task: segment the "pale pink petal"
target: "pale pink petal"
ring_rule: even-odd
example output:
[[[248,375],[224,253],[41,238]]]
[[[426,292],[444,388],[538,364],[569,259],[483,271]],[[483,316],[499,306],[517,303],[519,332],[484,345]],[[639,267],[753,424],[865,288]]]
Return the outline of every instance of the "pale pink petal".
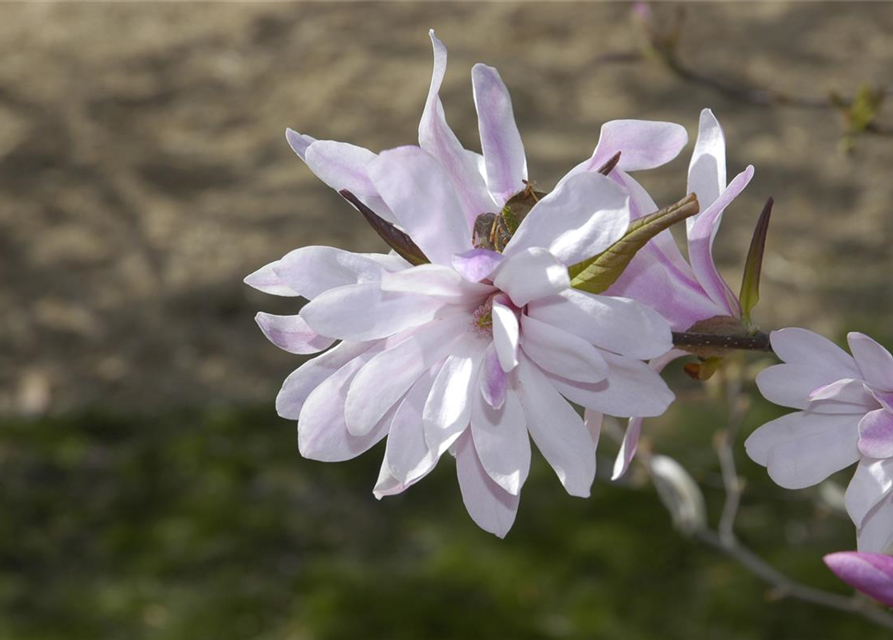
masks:
[[[493,333],[493,339],[498,358],[502,368],[506,372],[513,370],[517,365],[517,355],[520,338],[520,326],[516,312],[509,306],[510,302],[505,295],[494,296],[492,307]]]
[[[831,341],[820,335],[802,328],[786,328],[771,332],[770,338],[771,344],[777,356],[786,363],[807,365],[827,372],[829,379],[827,383],[844,378],[861,378],[861,373],[854,360],[850,355]]]
[[[517,512],[520,497],[507,492],[490,478],[482,466],[474,447],[470,433],[465,433],[456,442],[456,457],[457,475],[464,504],[470,516],[479,527],[503,539],[513,525]]]
[[[289,145],[296,154],[304,161],[307,149],[316,140],[309,135],[301,134],[287,127],[286,132],[286,139]]]
[[[386,435],[394,412],[384,412],[364,435],[358,436],[349,432],[345,420],[345,401],[352,381],[365,364],[375,356],[375,350],[370,350],[347,363],[313,390],[303,405],[298,424],[298,437],[299,451],[305,458],[328,462],[348,460],[363,453],[376,444]]]
[[[595,384],[582,383],[547,373],[552,383],[559,392],[573,402],[609,415],[621,417],[630,417],[634,415],[642,417],[650,417],[661,415],[676,397],[657,372],[642,362],[603,351],[602,355],[610,367],[607,379]]]
[[[857,549],[861,552],[870,552],[890,554],[893,550],[893,497],[889,496],[872,509],[857,532]]]
[[[662,166],[675,158],[688,142],[688,135],[684,127],[674,123],[636,120],[617,120],[607,122],[602,125],[598,143],[591,158],[574,168],[569,175],[573,175],[582,171],[597,171],[602,165],[620,150],[621,156],[617,168],[626,171],[646,170]]]
[[[629,197],[625,190],[607,177],[596,173],[582,173],[569,179],[537,203],[524,219],[503,253],[506,257],[516,256],[525,250],[535,247],[548,249],[551,254],[566,265],[571,265],[598,254],[623,236],[629,225]]]
[[[378,215],[389,222],[396,222],[395,217],[378,193],[368,174],[369,164],[376,158],[376,154],[364,148],[346,143],[333,141],[316,141],[307,148],[304,159],[311,171],[326,184],[337,191],[346,190],[351,192]]]
[[[666,229],[655,236],[637,256],[646,250],[664,264],[670,273],[672,278],[696,285],[697,281],[691,268],[682,255],[670,230]],[[630,195],[630,217],[631,221],[652,213],[657,212],[659,208],[645,189],[633,178],[625,172],[615,168],[611,173],[609,177],[628,191]]]
[[[864,416],[859,424],[859,437],[858,446],[861,453],[866,457],[879,459],[893,457],[893,413],[888,412],[884,408],[869,412]]]
[[[608,374],[608,366],[598,349],[582,338],[554,326],[525,315],[521,317],[521,348],[541,368],[562,377],[582,382],[594,383],[605,379]]]
[[[404,484],[393,475],[388,465],[386,456],[382,462],[377,480],[373,490],[373,494],[377,500],[381,500],[382,498],[394,495],[398,495],[407,489],[408,485]]]
[[[749,166],[739,174],[710,206],[702,209],[688,236],[689,256],[690,262],[699,283],[714,302],[725,307],[729,316],[740,317],[740,307],[735,297],[720,275],[714,262],[712,250],[714,240],[721,221],[723,212],[748,184],[753,176],[753,167]]]
[[[454,269],[466,279],[471,282],[479,282],[489,277],[495,270],[503,260],[503,255],[497,252],[485,249],[472,249],[452,257],[452,265]]]
[[[464,252],[471,248],[471,228],[462,211],[453,185],[437,160],[421,148],[406,146],[383,152],[369,164],[369,175],[374,185],[401,225],[431,262],[450,266],[453,254]]]
[[[557,295],[532,301],[528,306],[528,312],[531,317],[570,332],[601,348],[636,359],[650,359],[663,355],[672,348],[671,328],[661,315],[639,302],[625,298],[594,295],[572,289],[568,289]]]
[[[496,208],[488,193],[484,179],[479,170],[474,156],[464,149],[447,123],[441,101],[438,94],[445,75],[447,60],[447,50],[431,29],[430,34],[434,51],[434,64],[429,92],[419,126],[419,145],[438,160],[452,183],[469,229],[478,215]],[[470,245],[470,234],[468,240]]]
[[[307,361],[286,378],[276,399],[276,409],[279,416],[286,419],[298,420],[304,403],[311,392],[325,380],[349,362],[371,348],[374,343],[368,342],[341,342],[330,350],[318,356]]]
[[[468,316],[460,315],[435,321],[418,330],[400,343],[377,355],[363,367],[351,384],[345,406],[346,423],[351,433],[360,435],[366,433],[375,426],[384,414],[401,398],[426,370],[447,356],[455,343],[467,330]]]
[[[328,348],[334,343],[336,339],[321,336],[310,328],[300,315],[281,316],[258,312],[255,317],[256,322],[266,337],[279,348],[291,353],[304,355],[317,353]]]
[[[485,401],[496,410],[501,409],[505,400],[508,381],[508,377],[500,364],[495,345],[492,341],[484,353],[481,366],[480,383],[481,393]]]
[[[639,417],[634,417],[629,420],[625,434],[616,458],[612,474],[612,480],[617,480],[626,473],[636,453],[639,440],[641,434],[643,419]],[[648,363],[649,367],[657,373],[661,372],[667,364],[680,357],[689,355],[681,350],[674,349]]]
[[[532,300],[556,294],[568,288],[570,283],[567,267],[560,262],[546,249],[532,247],[516,253],[502,263],[495,274],[494,285],[506,293],[517,307],[522,307]]]
[[[422,418],[422,413],[434,382],[442,367],[441,363],[426,371],[412,386],[398,408],[390,428],[385,453],[385,459],[391,474],[404,486],[409,486],[417,479],[427,474],[437,463],[438,456],[430,450],[426,442]]]
[[[455,269],[441,265],[425,264],[393,273],[386,272],[382,274],[381,289],[388,292],[421,294],[456,304],[464,302],[476,306],[483,303],[484,298],[496,290],[491,286],[465,280]]]
[[[873,385],[867,384],[867,389],[879,404],[889,411],[893,412],[893,392],[880,389]]]
[[[893,607],[893,557],[878,553],[838,552],[824,556],[824,562],[840,579],[879,602],[889,607]]]
[[[627,428],[615,461],[611,479],[616,480],[623,476],[626,472],[635,456],[642,430],[643,418],[631,418],[628,422]]]
[[[509,389],[503,406],[498,409],[492,407],[485,401],[480,393],[475,393],[472,402],[471,426],[474,445],[482,465],[492,479],[505,490],[514,495],[518,495],[528,475],[531,458],[531,451],[524,413],[516,395]]]
[[[273,265],[273,270],[280,281],[299,295],[311,300],[323,293],[332,289],[354,284],[379,281],[387,263],[381,261],[387,255],[360,254],[326,246],[308,246],[294,250]]]
[[[436,379],[423,411],[423,422],[426,440],[430,449],[439,456],[449,448],[469,425],[472,408],[472,398],[476,395],[482,358],[486,345],[484,339],[473,334],[468,334],[451,350],[450,355]]]
[[[869,383],[881,389],[889,391],[893,390],[893,355],[886,349],[867,335],[851,331],[848,335],[848,343],[864,379]]]
[[[357,196],[378,195],[377,191],[369,178],[367,166],[376,158],[376,154],[364,148],[347,143],[332,141],[317,141],[307,149],[305,159],[308,166],[320,180],[336,190],[347,189]]]
[[[522,355],[517,370],[517,384],[515,388],[524,411],[529,431],[537,447],[555,471],[560,481],[571,496],[588,497],[595,473],[594,445],[590,434],[580,417],[566,400],[555,390],[550,381],[534,363]]]
[[[771,402],[783,406],[799,409],[810,409],[822,413],[857,413],[860,407],[825,399],[813,402],[811,395],[814,391],[825,388],[830,384],[837,382],[839,376],[847,373],[823,368],[817,368],[807,364],[782,364],[769,367],[759,372],[756,378],[757,385],[764,397]]]
[[[422,325],[436,318],[453,312],[443,300],[418,294],[393,293],[382,291],[379,283],[368,283],[341,287],[324,292],[302,308],[301,315],[312,329],[321,334],[352,341],[362,341],[387,337],[409,328]]]
[[[873,397],[865,388],[865,383],[861,380],[848,378],[844,378],[825,385],[815,389],[809,394],[809,399],[814,402],[829,401],[866,406],[874,401]]]
[[[700,115],[699,130],[689,167],[687,193],[696,193],[702,212],[715,202],[726,187],[726,166],[725,137],[721,126],[710,109],[703,109]],[[694,224],[696,217],[686,219],[687,228],[690,232]]]
[[[603,419],[603,413],[590,409],[585,409],[584,414],[584,423],[592,439],[594,448],[597,448],[600,438]]]
[[[243,282],[260,291],[273,295],[291,297],[295,297],[300,295],[284,283],[275,272],[275,268],[279,265],[279,261],[275,261],[262,267],[245,278]]]
[[[859,463],[851,481],[846,490],[845,499],[847,513],[857,527],[861,527],[869,512],[873,509],[893,491],[893,460],[866,460],[862,459]]]
[[[476,64],[472,70],[473,92],[475,105],[478,116],[481,142],[485,163],[488,189],[497,204],[506,202],[511,197],[525,188],[523,180],[527,179],[527,165],[523,144],[514,117],[509,93],[497,70],[482,64]]]
[[[860,458],[857,446],[859,415],[837,414],[818,414],[806,412],[796,412],[766,423],[756,430],[745,442],[745,448],[749,456],[757,463],[767,467],[770,477],[780,486],[790,489],[800,489],[817,484],[832,474],[856,462]]]

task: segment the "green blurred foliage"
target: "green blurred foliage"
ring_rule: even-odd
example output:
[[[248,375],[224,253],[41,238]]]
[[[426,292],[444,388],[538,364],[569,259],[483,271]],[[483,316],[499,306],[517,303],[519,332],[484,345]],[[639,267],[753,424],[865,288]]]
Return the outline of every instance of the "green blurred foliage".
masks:
[[[0,427],[0,637],[21,640],[357,639],[594,638],[654,639],[881,638],[884,633],[858,618],[792,601],[767,602],[767,588],[737,565],[673,531],[655,492],[645,485],[597,482],[590,500],[568,498],[545,463],[537,461],[524,491],[518,520],[505,541],[478,530],[464,511],[449,458],[432,475],[405,495],[377,502],[371,494],[383,448],[343,465],[326,465],[299,458],[292,426],[265,409],[218,409],[145,417],[92,413],[33,421],[7,419]],[[739,464],[749,479],[739,526],[741,537],[788,574],[816,586],[846,593],[820,562],[821,553],[853,547],[852,525],[815,505],[808,492],[787,492],[774,487],[739,448]],[[645,424],[660,450],[682,459],[705,488],[714,519],[723,499],[709,442],[725,416],[722,403],[700,401],[697,412],[685,401],[665,418]],[[748,430],[779,413],[777,409],[758,401],[747,418]],[[701,393],[701,384],[682,380],[676,371],[680,395]]]

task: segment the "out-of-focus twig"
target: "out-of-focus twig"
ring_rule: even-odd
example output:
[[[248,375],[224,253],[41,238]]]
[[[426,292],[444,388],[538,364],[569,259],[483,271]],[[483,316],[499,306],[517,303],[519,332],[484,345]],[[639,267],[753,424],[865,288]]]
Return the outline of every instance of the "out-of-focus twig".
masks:
[[[853,96],[846,96],[830,90],[823,96],[811,96],[789,93],[773,88],[755,86],[742,80],[734,80],[714,75],[695,68],[686,62],[680,55],[678,45],[683,39],[682,31],[685,17],[685,7],[679,6],[670,20],[657,20],[647,3],[636,1],[633,12],[645,35],[645,46],[636,59],[629,51],[601,55],[598,61],[606,63],[629,63],[635,61],[657,60],[676,77],[685,82],[711,89],[732,99],[764,107],[778,106],[804,109],[836,111],[843,117],[845,126],[842,137],[846,150],[852,150],[856,137],[862,134],[893,136],[893,128],[877,121],[880,109],[886,98],[893,96],[893,86],[865,83]]]

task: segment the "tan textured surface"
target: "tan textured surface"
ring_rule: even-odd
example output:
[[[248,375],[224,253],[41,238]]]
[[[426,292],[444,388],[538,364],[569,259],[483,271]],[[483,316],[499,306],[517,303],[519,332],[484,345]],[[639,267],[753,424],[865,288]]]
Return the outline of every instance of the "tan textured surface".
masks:
[[[322,243],[366,251],[380,246],[369,230],[293,156],[282,136],[285,127],[378,149],[412,143],[431,71],[427,27],[435,27],[452,55],[443,96],[450,122],[468,146],[476,146],[469,71],[478,60],[497,66],[511,90],[533,177],[546,187],[592,150],[602,121],[622,117],[676,120],[694,131],[700,107],[711,105],[726,127],[733,172],[752,162],[758,174],[744,197],[730,211],[718,244],[722,264],[737,287],[741,259],[762,201],[771,193],[777,200],[760,317],[768,328],[792,323],[835,333],[855,317],[875,328],[890,324],[893,221],[893,139],[866,139],[852,159],[838,152],[839,123],[833,113],[761,108],[733,102],[708,90],[683,85],[654,64],[600,65],[599,55],[633,47],[637,37],[624,4],[242,4],[162,5],[138,4],[6,4],[0,13],[0,412],[50,404],[52,410],[99,403],[142,410],[198,402],[267,401],[297,360],[266,343],[251,321],[255,309],[286,313],[290,304],[252,292],[240,283],[243,275],[297,246]],[[849,93],[867,78],[893,85],[893,4],[690,4],[683,53],[697,67],[814,95],[833,88]],[[688,151],[672,166],[641,178],[661,203],[681,196]]]

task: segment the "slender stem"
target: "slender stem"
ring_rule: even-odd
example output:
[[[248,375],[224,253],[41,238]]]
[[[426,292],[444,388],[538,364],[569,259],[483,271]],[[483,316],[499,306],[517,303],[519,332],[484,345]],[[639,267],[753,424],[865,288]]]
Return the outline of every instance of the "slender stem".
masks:
[[[803,601],[849,613],[860,615],[868,620],[888,629],[893,629],[893,615],[882,610],[872,603],[859,597],[848,597],[813,588],[794,581],[776,569],[736,540],[725,541],[715,532],[707,530],[696,534],[697,539],[720,551],[735,560],[760,579],[776,588],[777,597],[792,597]]]
[[[751,336],[716,335],[712,334],[680,332],[673,332],[672,336],[674,345],[681,348],[690,347],[707,347],[738,350],[744,350],[766,352],[773,352],[768,334],[761,332]]]
[[[728,424],[725,430],[716,434],[715,443],[719,460],[726,497],[718,529],[720,539],[724,541],[735,542],[734,527],[743,490],[743,483],[738,475],[734,455],[734,446],[745,414],[750,404],[748,396],[742,394],[742,382],[739,369],[735,366],[726,368],[723,372],[730,412]]]

